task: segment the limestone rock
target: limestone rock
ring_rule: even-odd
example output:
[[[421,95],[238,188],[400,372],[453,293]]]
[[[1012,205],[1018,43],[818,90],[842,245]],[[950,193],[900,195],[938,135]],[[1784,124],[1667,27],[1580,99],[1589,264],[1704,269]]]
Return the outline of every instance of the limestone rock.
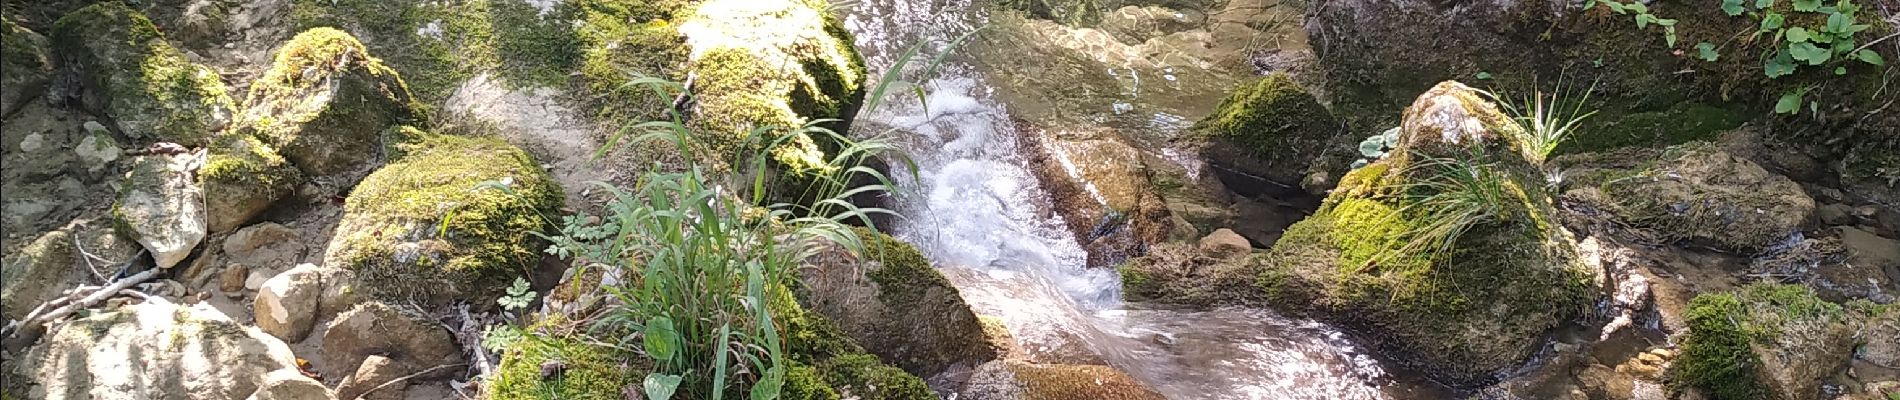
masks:
[[[291,193],[301,177],[295,168],[266,144],[251,135],[233,133],[218,136],[210,148],[204,167],[199,172],[199,180],[204,189],[207,209],[219,211],[210,215],[209,230],[215,233],[229,232],[257,218],[275,202]]]
[[[289,161],[308,175],[334,177],[340,185],[354,184],[384,159],[381,134],[401,124],[412,123],[420,117],[415,101],[396,72],[371,55],[357,39],[342,31],[332,28],[316,28],[299,34],[279,49],[272,65],[251,87],[245,110],[238,123],[239,132],[253,132],[270,143]]]
[[[117,159],[119,154],[110,137],[90,135],[81,128],[79,115],[74,112],[54,107],[43,101],[33,101],[23,104],[0,125],[0,135],[5,141],[5,168],[0,169],[0,209],[0,226],[7,234],[27,237],[53,230],[77,215],[77,211],[97,203],[102,193],[93,187],[106,179],[105,168],[110,161],[91,157],[93,150],[109,150],[97,154]]]
[[[1048,191],[1057,211],[1089,253],[1088,265],[1092,267],[1112,266],[1129,257],[1141,255],[1148,245],[1171,240],[1192,238],[1199,235],[1197,227],[1223,225],[1233,216],[1227,211],[1219,188],[1206,186],[1188,177],[1188,172],[1176,164],[1140,150],[1114,137],[1112,131],[1071,128],[1047,129],[1026,123],[1017,124],[1025,138],[1020,141],[1032,151],[1031,166]]]
[[[293,368],[276,370],[268,374],[259,388],[246,400],[331,400],[339,398],[321,383],[305,375]]]
[[[89,6],[64,16],[55,25],[51,36],[55,47],[61,48],[59,64],[81,85],[77,93],[82,106],[96,114],[109,115],[123,134],[147,142],[170,142],[198,146],[231,123],[234,104],[216,70],[189,62],[183,53],[168,44],[160,30],[142,14],[119,2],[106,2]]]
[[[1807,288],[1796,285],[1756,283],[1734,292],[1708,293],[1698,296],[1690,303],[1689,318],[1690,330],[1682,342],[1682,352],[1674,369],[1676,379],[1683,384],[1700,388],[1719,399],[1765,398],[1814,399],[1820,392],[1824,380],[1846,368],[1854,352],[1856,329],[1849,321],[1849,313],[1839,305],[1818,298]]]
[[[51,65],[47,52],[47,38],[17,24],[10,14],[5,17],[0,17],[0,67],[8,72],[0,77],[0,115],[10,115],[24,104],[38,99],[44,90],[51,71]]]
[[[248,277],[249,272],[249,268],[241,264],[229,264],[220,272],[219,285],[220,292],[229,293],[238,293],[245,290],[245,282]]]
[[[1124,373],[1111,367],[1098,365],[1073,365],[1031,364],[1018,361],[994,361],[977,368],[958,398],[976,400],[1110,400],[1161,399],[1165,398]]]
[[[240,229],[225,238],[220,245],[223,254],[228,262],[244,265],[248,267],[282,271],[298,262],[307,248],[301,236],[296,230],[273,222],[265,222]]]
[[[113,220],[133,239],[149,250],[160,268],[170,268],[186,258],[207,234],[207,218],[202,190],[191,178],[192,172],[202,160],[202,154],[155,154],[138,158],[123,184],[123,188],[113,208]]]
[[[345,201],[344,214],[329,245],[325,265],[355,271],[363,293],[376,298],[443,303],[454,299],[497,298],[525,265],[535,265],[543,255],[543,244],[527,233],[546,228],[541,216],[554,215],[563,203],[562,190],[524,151],[495,139],[425,134],[406,129],[421,139],[395,147],[406,154],[363,180]],[[480,186],[488,182],[509,186],[509,192]]]
[[[79,256],[75,251],[73,235],[69,229],[54,230],[39,237],[17,253],[8,255],[4,262],[4,273],[0,273],[0,305],[4,310],[5,318],[16,320],[21,319],[41,303],[58,297],[61,292],[84,280],[85,275],[75,266]]]
[[[38,384],[22,394],[31,399],[242,399],[261,388],[271,387],[269,376],[278,370],[298,374],[294,355],[284,343],[254,328],[248,328],[204,304],[190,307],[166,304],[135,304],[77,319],[51,333],[22,358],[6,364]]]
[[[259,290],[254,301],[254,312],[259,328],[288,342],[299,342],[311,331],[317,316],[322,287],[321,272],[316,265],[304,264],[269,279]]]
[[[1247,254],[1252,251],[1252,247],[1246,238],[1231,230],[1223,228],[1215,231],[1199,240],[1199,248],[1205,256],[1217,258],[1231,258]]]
[[[1565,196],[1597,205],[1629,224],[1651,229],[1673,240],[1680,240],[1746,254],[1755,254],[1786,240],[1808,221],[1815,208],[1815,203],[1800,186],[1788,178],[1768,171],[1751,161],[1737,157],[1711,144],[1695,142],[1664,149],[1631,149],[1561,158],[1558,162],[1567,171]]]
[[[322,340],[321,354],[326,365],[338,370],[351,371],[371,355],[383,355],[394,361],[396,365],[414,371],[420,371],[438,366],[463,362],[463,354],[448,331],[436,321],[411,311],[403,310],[378,302],[359,304],[330,322]],[[450,376],[454,369],[443,369],[422,379]]]
[[[844,333],[854,339],[868,351],[918,376],[931,376],[955,366],[972,367],[996,358],[998,349],[984,337],[984,328],[954,287],[912,246],[889,236],[866,229],[858,229],[858,235],[865,244],[865,254],[853,255],[839,249],[833,249],[808,262],[810,268],[801,268],[800,279],[808,290],[801,291],[801,304],[835,322]]]
[[[406,381],[398,382],[363,396],[368,391],[387,382],[391,382],[400,377],[412,373],[385,356],[373,355],[364,359],[361,365],[337,386],[337,394],[339,399],[356,399],[360,397],[365,400],[401,400],[408,385]]]

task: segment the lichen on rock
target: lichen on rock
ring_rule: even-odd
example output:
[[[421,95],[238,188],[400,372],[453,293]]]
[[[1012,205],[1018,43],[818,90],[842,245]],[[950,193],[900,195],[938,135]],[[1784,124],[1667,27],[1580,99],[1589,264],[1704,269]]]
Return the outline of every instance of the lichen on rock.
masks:
[[[198,182],[204,188],[206,208],[217,211],[209,215],[209,230],[215,233],[230,232],[257,218],[275,202],[288,196],[302,178],[301,174],[269,145],[248,133],[230,132],[216,137],[208,151],[205,164],[198,172]]]
[[[116,1],[88,6],[63,17],[56,23],[51,36],[62,71],[81,87],[71,88],[85,110],[109,116],[126,135],[147,141],[200,145],[231,123],[234,103],[218,73],[210,68],[190,62],[183,53],[170,45],[156,26],[142,14]]]
[[[279,49],[271,68],[252,84],[238,127],[268,141],[301,170],[313,176],[337,176],[343,185],[354,183],[383,157],[381,135],[384,130],[399,125],[416,123],[422,113],[400,76],[376,58],[355,38],[342,31],[330,28],[316,28],[301,33]]]
[[[149,250],[158,267],[171,268],[189,256],[208,233],[208,211],[205,207],[203,188],[190,177],[204,157],[204,153],[185,153],[181,154],[156,154],[137,158],[121,186],[120,192],[112,207],[112,218],[121,233],[133,239]]]
[[[20,25],[9,15],[0,16],[0,68],[8,72],[0,77],[0,115],[11,115],[26,102],[35,100],[42,94],[51,71],[47,39],[40,35]]]
[[[49,335],[17,362],[6,363],[36,383],[23,394],[28,399],[128,398],[171,399],[208,398],[243,399],[259,389],[282,384],[266,378],[275,372],[286,371],[307,382],[315,382],[297,372],[296,357],[286,344],[252,327],[248,327],[204,304],[189,307],[177,305],[148,303],[119,307],[72,320]]]
[[[564,199],[557,184],[522,150],[495,139],[429,134],[405,126],[388,132],[392,141],[405,141],[392,147],[394,161],[366,177],[346,199],[345,210],[324,260],[333,266],[354,270],[370,296],[437,303],[456,298],[495,298],[508,282],[540,261],[542,241],[528,233],[547,229],[545,218],[556,214]]]

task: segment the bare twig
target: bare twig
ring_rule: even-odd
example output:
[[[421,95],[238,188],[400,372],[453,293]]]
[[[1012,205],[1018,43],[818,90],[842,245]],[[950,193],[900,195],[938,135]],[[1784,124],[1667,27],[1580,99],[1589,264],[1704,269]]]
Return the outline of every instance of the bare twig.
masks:
[[[110,284],[72,302],[41,315],[31,316],[27,319],[14,324],[9,324],[5,330],[8,337],[22,332],[36,332],[39,327],[52,320],[57,320],[112,296],[122,291],[153,278],[164,270],[153,268]],[[62,300],[57,298],[54,302]]]
[[[105,282],[109,280],[95,265],[94,260],[105,262],[111,261],[95,255],[86,250],[78,236],[72,237],[75,248],[82,256],[82,258],[93,275],[98,282]]]
[[[379,390],[397,383],[402,382],[443,369],[457,367],[463,367],[467,364],[458,363],[456,364],[445,364],[434,367],[415,373],[392,379],[368,390],[349,400],[359,400]]]

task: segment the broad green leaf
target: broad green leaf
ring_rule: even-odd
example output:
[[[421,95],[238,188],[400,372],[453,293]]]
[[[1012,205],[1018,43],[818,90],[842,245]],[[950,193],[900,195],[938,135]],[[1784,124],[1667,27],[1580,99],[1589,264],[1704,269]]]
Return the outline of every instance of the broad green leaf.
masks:
[[[1740,16],[1745,10],[1742,0],[1724,0],[1720,7],[1728,16]]]
[[[1771,11],[1766,13],[1761,22],[1758,32],[1766,33],[1782,27],[1785,21],[1785,16]]]
[[[659,361],[668,361],[673,359],[678,353],[681,348],[679,334],[675,328],[673,322],[670,318],[662,316],[654,318],[648,321],[645,327],[643,340],[648,355]]]
[[[1639,0],[1628,3],[1627,7],[1631,10],[1641,14],[1648,14],[1649,10],[1645,4],[1642,4]]]
[[[1799,91],[1785,93],[1780,97],[1775,106],[1775,112],[1781,114],[1791,114],[1799,111],[1801,106],[1803,93]]]
[[[1474,75],[1476,79],[1483,80],[1489,80],[1493,78],[1492,74],[1484,71],[1480,71]]]
[[[1789,46],[1789,54],[1794,60],[1804,61],[1809,65],[1819,65],[1829,60],[1832,53],[1830,50],[1818,47],[1811,43],[1796,43]]]
[[[750,395],[751,400],[774,400],[779,397],[785,374],[782,366],[774,365],[768,369],[758,382],[755,383],[751,390]]]
[[[1666,26],[1665,29],[1665,36],[1667,47],[1674,48],[1678,39],[1676,32],[1673,26]]]
[[[1757,0],[1755,3],[1755,7],[1758,9],[1767,9],[1773,6],[1776,0]]]
[[[1847,71],[1845,67],[1843,66],[1837,66],[1834,71],[1835,76],[1836,75],[1845,75]]]
[[[1793,43],[1802,43],[1810,41],[1812,37],[1807,29],[1800,27],[1789,28],[1786,34],[1786,41]]]
[[[1612,1],[1603,1],[1604,5],[1619,15],[1623,14],[1627,14],[1628,9],[1624,4]]]
[[[1863,24],[1855,24],[1850,26],[1842,33],[1845,35],[1853,35],[1866,30],[1866,29],[1870,29],[1871,25]]]
[[[1795,69],[1795,64],[1790,55],[1785,50],[1777,53],[1775,57],[1768,59],[1764,64],[1764,72],[1768,78],[1776,78],[1782,76],[1791,75]]]
[[[1806,12],[1813,12],[1821,8],[1822,0],[1792,0],[1793,7],[1795,11]]]
[[[1639,29],[1645,28],[1648,24],[1656,21],[1656,19],[1653,15],[1649,14],[1637,14],[1634,18],[1635,22]]]
[[[1705,61],[1713,62],[1719,60],[1719,55],[1714,44],[1707,42],[1701,42],[1696,45],[1696,47],[1699,53],[1699,57]]]
[[[1826,31],[1832,33],[1846,33],[1846,31],[1852,24],[1845,14],[1837,13],[1829,14],[1826,24]]]
[[[1395,145],[1397,144],[1400,131],[1400,127],[1394,127],[1383,132],[1381,136],[1384,142],[1389,145]]]
[[[1867,63],[1878,66],[1884,66],[1884,58],[1877,52],[1871,49],[1862,49],[1855,53],[1855,58]]]
[[[682,380],[682,376],[653,373],[644,378],[643,387],[647,400],[669,400],[675,393]]]
[[[1362,155],[1370,158],[1379,156],[1383,154],[1384,143],[1373,140],[1369,140],[1360,142],[1359,149]]]

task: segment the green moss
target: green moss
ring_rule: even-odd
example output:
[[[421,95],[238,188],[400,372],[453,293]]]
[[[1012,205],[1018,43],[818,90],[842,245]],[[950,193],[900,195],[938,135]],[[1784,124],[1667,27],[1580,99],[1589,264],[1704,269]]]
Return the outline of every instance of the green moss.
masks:
[[[785,344],[794,361],[807,364],[815,364],[823,360],[850,354],[861,354],[865,350],[822,315],[809,312],[799,305],[789,290],[774,291],[781,294],[770,302],[775,320],[783,324],[781,331],[784,336]]]
[[[1239,151],[1273,163],[1277,157],[1291,158],[1291,162],[1306,163],[1318,156],[1339,131],[1339,126],[1328,111],[1285,74],[1275,73],[1264,78],[1241,86],[1220,103],[1212,114],[1197,123],[1194,128],[1203,134],[1239,146]],[[1305,165],[1289,166],[1295,171],[1303,171]]]
[[[348,33],[332,28],[314,28],[299,34],[279,49],[271,68],[252,83],[245,114],[240,120],[239,128],[272,142],[298,167],[313,175],[336,175],[361,171],[377,160],[381,131],[397,125],[415,123],[424,119],[422,106],[414,100],[401,76],[369,53],[364,45]],[[344,180],[352,180],[362,175],[353,175]]]
[[[1718,293],[1699,295],[1691,301],[1687,316],[1691,334],[1684,340],[1683,350],[1675,369],[1678,384],[1706,389],[1717,399],[1749,399],[1766,398],[1770,389],[1756,381],[1758,362],[1750,348],[1750,336],[1737,318],[1746,318],[1747,312],[1733,294]]]
[[[849,119],[861,104],[868,75],[849,33],[823,8],[825,2],[790,2],[762,8],[740,0],[723,0],[704,3],[696,14],[682,23],[680,31],[686,34],[695,56],[687,68],[695,74],[694,90],[698,102],[694,114],[698,131],[716,135],[698,140],[719,156],[753,150],[747,147],[771,143],[770,156],[787,170],[795,174],[829,169],[825,150],[834,145],[792,130],[819,119]],[[745,143],[755,129],[769,128],[768,135],[755,144]],[[842,131],[843,124],[833,124],[832,129]]]
[[[905,400],[916,399],[920,400],[935,399],[936,397],[921,379],[907,373],[901,369],[883,364],[874,356],[866,354],[856,354],[832,358],[819,365],[826,381],[833,385],[842,395],[865,400]]]
[[[682,1],[584,0],[572,3],[577,17],[582,23],[577,29],[580,49],[579,86],[585,90],[598,110],[597,119],[615,124],[662,119],[674,99],[653,93],[651,89],[627,84],[639,75],[653,76],[678,81],[684,80],[688,51],[683,37],[677,28],[685,8]]]
[[[569,6],[564,2],[546,13],[521,0],[467,0],[432,2],[392,2],[372,0],[296,0],[292,5],[292,19],[296,28],[337,27],[369,39],[373,52],[387,55],[392,66],[411,78],[417,97],[431,104],[439,103],[453,93],[455,86],[483,71],[492,71],[514,83],[559,86],[580,62],[580,45]]]
[[[255,136],[237,132],[218,135],[211,147],[203,167],[199,170],[198,181],[205,188],[207,208],[220,211],[209,216],[211,232],[222,232],[235,229],[265,210],[271,204],[291,193],[302,177],[284,158]]]
[[[63,64],[73,66],[84,82],[86,96],[99,98],[97,102],[87,101],[86,106],[102,105],[103,109],[90,110],[111,115],[120,128],[130,135],[157,141],[168,141],[191,145],[204,145],[212,135],[227,126],[235,104],[218,74],[209,68],[189,62],[182,53],[167,43],[162,33],[142,14],[116,1],[89,6],[62,17],[55,25],[52,37]]]
[[[1561,145],[1555,154],[1571,154],[1595,152],[1624,147],[1661,147],[1703,140],[1713,140],[1722,133],[1737,127],[1748,120],[1746,113],[1733,109],[1701,104],[1688,104],[1664,111],[1635,113],[1616,117],[1588,119],[1589,126]]]
[[[780,399],[789,400],[837,400],[842,398],[837,391],[829,384],[815,367],[799,363],[792,362],[787,370],[785,381],[782,387]]]
[[[563,202],[561,189],[524,152],[497,139],[430,135],[397,146],[404,155],[363,180],[345,202],[345,216],[331,245],[330,259],[365,274],[366,289],[379,296],[452,292],[473,293],[466,298],[492,298],[480,295],[493,291],[540,260],[540,244],[525,232],[543,231],[545,217],[554,215]],[[502,184],[507,190],[484,186]],[[423,284],[436,281],[447,285]]]
[[[943,275],[935,270],[928,259],[913,246],[889,236],[863,227],[853,228],[865,247],[865,257],[879,261],[883,267],[868,271],[865,275],[880,286],[879,297],[885,304],[900,308],[910,308],[919,303],[928,289],[953,287]]]
[[[39,36],[16,22],[11,15],[0,16],[0,65],[4,65],[10,70],[17,68],[25,70],[42,70],[47,68],[50,64],[45,53],[45,44]]]
[[[647,372],[633,366],[639,359],[612,348],[587,344],[572,339],[531,335],[518,342],[504,354],[496,376],[490,380],[485,390],[491,400],[563,399],[586,400],[619,400],[624,398],[626,389],[635,388]],[[557,373],[548,374],[547,365],[558,365]]]

